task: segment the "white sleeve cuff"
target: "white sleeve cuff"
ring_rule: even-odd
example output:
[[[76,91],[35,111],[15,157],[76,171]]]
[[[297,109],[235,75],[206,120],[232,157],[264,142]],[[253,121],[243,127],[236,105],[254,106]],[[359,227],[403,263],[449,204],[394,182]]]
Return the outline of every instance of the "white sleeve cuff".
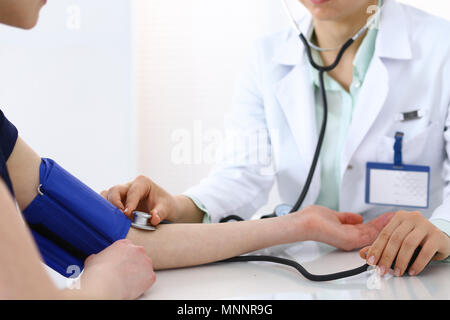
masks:
[[[450,221],[443,219],[432,219],[434,220],[430,220],[430,222],[450,237]],[[450,255],[448,258],[442,261],[443,262],[450,263]]]

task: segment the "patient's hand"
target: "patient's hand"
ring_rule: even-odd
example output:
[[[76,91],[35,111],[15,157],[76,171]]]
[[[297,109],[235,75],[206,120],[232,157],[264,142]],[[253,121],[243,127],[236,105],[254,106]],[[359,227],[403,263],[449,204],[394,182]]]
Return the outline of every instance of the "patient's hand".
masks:
[[[151,260],[146,254],[144,248],[133,244],[130,240],[118,240],[107,248],[97,254],[91,255],[86,259],[84,272],[81,276],[81,288],[84,292],[88,292],[90,298],[99,299],[133,299],[137,298],[150,288],[156,279]]]
[[[101,195],[125,213],[129,218],[135,210],[150,213],[152,216],[150,223],[155,226],[164,220],[175,221],[179,211],[177,202],[173,196],[155,183],[150,179],[144,176],[139,176],[132,182],[122,185],[117,185],[106,191],[101,192]]]
[[[343,212],[339,212],[320,206],[311,206],[293,214],[294,217],[298,216],[299,220],[303,220],[306,226],[305,229],[307,239],[326,243],[344,250],[349,251],[366,246],[373,243],[383,228],[388,224],[394,213],[387,213],[367,223],[363,223],[363,218],[358,214]]]

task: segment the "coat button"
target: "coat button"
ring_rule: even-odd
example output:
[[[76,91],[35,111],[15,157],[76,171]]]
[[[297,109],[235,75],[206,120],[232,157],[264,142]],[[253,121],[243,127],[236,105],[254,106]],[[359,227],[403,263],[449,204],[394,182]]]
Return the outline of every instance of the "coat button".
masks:
[[[347,168],[347,170],[353,170],[354,166],[353,168],[353,165],[348,165]]]

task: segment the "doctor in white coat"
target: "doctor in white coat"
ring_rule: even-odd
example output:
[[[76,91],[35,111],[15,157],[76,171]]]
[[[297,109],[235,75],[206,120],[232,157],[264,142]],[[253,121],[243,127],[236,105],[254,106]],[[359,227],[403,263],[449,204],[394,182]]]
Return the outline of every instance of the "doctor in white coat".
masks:
[[[384,0],[378,27],[370,30],[347,50],[337,68],[326,75],[325,84],[329,102],[329,120],[319,163],[302,208],[313,205],[321,205],[337,211],[359,213],[367,220],[386,212],[398,212],[370,248],[362,249],[361,255],[382,274],[386,273],[398,254],[394,275],[402,276],[416,247],[421,246],[423,250],[410,270],[411,275],[419,274],[431,259],[444,260],[449,256],[450,230],[450,117],[450,23],[393,0]],[[152,223],[156,224],[163,219],[195,223],[203,219],[218,223],[222,217],[232,214],[249,218],[267,202],[269,194],[276,180],[283,203],[294,205],[305,182],[318,139],[318,133],[323,115],[317,82],[317,72],[311,67],[298,34],[290,30],[265,37],[257,43],[237,84],[232,111],[226,119],[227,132],[231,132],[230,138],[222,150],[222,160],[207,178],[181,195],[172,196],[153,186],[153,203],[147,207],[154,215]],[[367,204],[365,200],[366,185],[366,163],[371,162],[393,163],[395,134],[399,131],[404,132],[403,163],[430,167],[429,208],[417,211],[407,208]],[[323,48],[339,47],[364,25],[378,1],[362,0],[299,0],[311,12],[298,23],[302,31],[310,37],[310,41]],[[138,205],[137,198],[144,202],[149,199],[148,189],[133,188],[131,183],[124,186],[116,186],[109,190],[109,198],[122,199],[117,205],[126,207],[131,211]],[[331,64],[336,57],[337,51],[315,52],[313,56],[325,65]],[[120,192],[121,197],[113,196]]]

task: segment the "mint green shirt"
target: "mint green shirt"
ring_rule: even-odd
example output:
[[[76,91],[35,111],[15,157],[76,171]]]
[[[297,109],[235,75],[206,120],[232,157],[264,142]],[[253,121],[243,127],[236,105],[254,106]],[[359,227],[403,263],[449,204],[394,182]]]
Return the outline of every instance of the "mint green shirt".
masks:
[[[378,30],[375,28],[369,30],[359,48],[354,60],[353,66],[353,80],[351,84],[349,93],[339,83],[327,74],[324,75],[324,82],[327,95],[328,105],[328,119],[326,131],[323,143],[321,157],[321,189],[316,204],[324,206],[339,212],[339,202],[341,178],[341,157],[344,145],[347,138],[348,130],[352,121],[353,112],[366,74],[374,54]],[[310,71],[312,76],[315,94],[317,127],[319,131],[322,125],[323,113],[323,106],[320,89],[318,71],[310,65]],[[313,50],[313,56],[317,64],[323,64],[319,53]]]

